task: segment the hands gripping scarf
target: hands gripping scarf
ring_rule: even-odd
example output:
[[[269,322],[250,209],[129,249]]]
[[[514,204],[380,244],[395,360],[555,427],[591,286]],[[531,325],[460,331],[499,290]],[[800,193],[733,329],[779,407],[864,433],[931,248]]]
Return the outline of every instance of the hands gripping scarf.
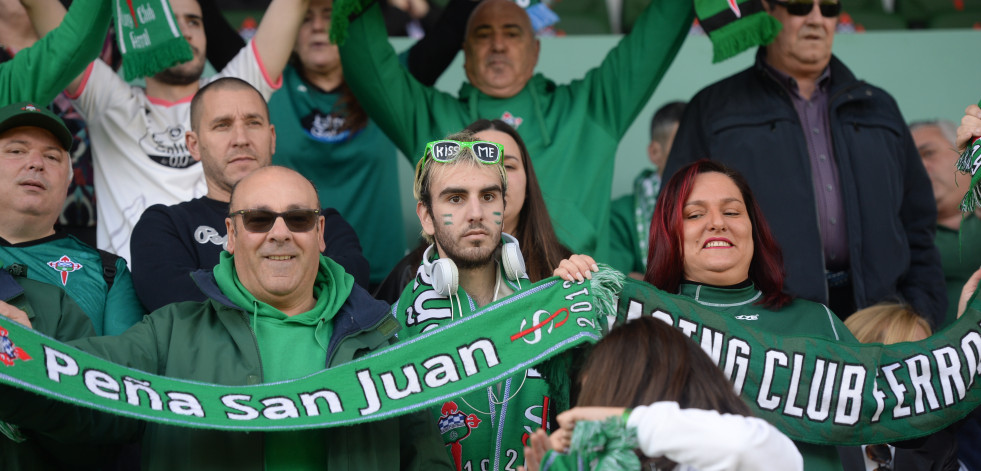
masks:
[[[141,77],[150,76],[173,65],[191,60],[193,56],[189,45],[182,35],[167,0],[115,0],[115,7],[117,43],[123,56],[122,65],[125,79],[130,80]]]
[[[967,215],[981,208],[981,172],[977,171],[981,168],[981,137],[971,140],[967,147],[958,160],[956,166],[957,170],[963,173],[972,175],[971,181],[968,192],[965,195],[960,206],[960,210]],[[981,106],[981,100],[978,105]]]
[[[905,440],[927,435],[952,424],[981,404],[981,389],[976,382],[981,368],[981,300],[972,297],[966,313],[952,325],[921,342],[888,345],[849,344],[808,337],[786,337],[748,330],[736,320],[721,316],[685,297],[666,293],[644,283],[626,280],[620,289],[617,315],[607,317],[602,300],[590,283],[574,284],[551,278],[436,330],[429,331],[347,364],[287,382],[249,386],[213,385],[156,376],[107,362],[0,318],[0,397],[9,397],[10,388],[27,389],[52,399],[150,421],[199,428],[264,431],[326,427],[370,421],[420,410],[488,385],[544,361],[582,342],[595,342],[612,322],[649,314],[677,326],[708,351],[757,415],[772,423],[791,438],[809,443],[851,445]]]
[[[781,29],[780,23],[764,11],[760,0],[692,0],[700,24],[709,36],[713,44],[713,62],[720,62],[752,47],[769,44]],[[330,39],[332,43],[343,44],[347,37],[347,31],[352,16],[360,15],[374,0],[336,0],[334,3]],[[687,0],[655,0],[659,1],[689,1]]]

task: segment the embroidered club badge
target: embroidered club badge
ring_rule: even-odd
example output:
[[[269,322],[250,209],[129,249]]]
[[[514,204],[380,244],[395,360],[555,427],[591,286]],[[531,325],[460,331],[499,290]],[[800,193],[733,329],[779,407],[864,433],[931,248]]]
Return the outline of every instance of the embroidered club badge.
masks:
[[[513,127],[516,131],[523,121],[523,118],[515,116],[509,112],[504,112],[500,119],[512,127]]]
[[[10,338],[6,329],[0,327],[0,362],[7,366],[13,366],[15,360],[27,361],[33,359],[23,350],[16,346]]]
[[[73,261],[67,255],[63,255],[59,260],[47,262],[47,265],[60,273],[63,286],[67,284],[68,275],[73,272],[83,268],[83,265]]]
[[[441,409],[441,415],[437,422],[438,429],[443,437],[445,443],[449,444],[456,467],[457,471],[462,471],[462,446],[460,442],[469,436],[473,429],[479,426],[481,419],[474,414],[466,414],[459,410],[457,404],[453,401],[449,401],[444,403]]]

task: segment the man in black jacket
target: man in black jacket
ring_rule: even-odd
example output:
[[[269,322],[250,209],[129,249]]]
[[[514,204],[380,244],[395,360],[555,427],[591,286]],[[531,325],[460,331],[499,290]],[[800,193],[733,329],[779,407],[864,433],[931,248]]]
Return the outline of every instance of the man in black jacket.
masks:
[[[231,189],[242,179],[256,169],[269,165],[275,149],[275,127],[270,123],[267,105],[257,90],[244,81],[234,78],[222,78],[202,88],[191,103],[191,131],[187,133],[188,148],[193,158],[201,162],[208,188],[206,196],[172,206],[156,205],[145,210],[133,231],[131,247],[134,286],[142,303],[150,311],[174,302],[206,299],[189,276],[196,269],[210,269],[218,263],[220,253],[226,246],[225,218],[228,214]],[[326,247],[324,254],[336,261],[362,286],[367,288],[369,268],[354,230],[336,210],[327,208],[321,214],[325,219],[324,243]]]
[[[859,80],[830,52],[841,3],[763,0],[764,9],[784,26],[773,43],[758,51],[756,64],[699,92],[690,103],[682,119],[665,173],[669,176],[688,163],[701,158],[719,159],[745,174],[784,252],[787,291],[800,297],[827,304],[843,319],[858,309],[884,300],[904,300],[936,326],[944,314],[947,303],[939,255],[933,241],[936,213],[930,183],[903,118],[893,98],[883,90]]]

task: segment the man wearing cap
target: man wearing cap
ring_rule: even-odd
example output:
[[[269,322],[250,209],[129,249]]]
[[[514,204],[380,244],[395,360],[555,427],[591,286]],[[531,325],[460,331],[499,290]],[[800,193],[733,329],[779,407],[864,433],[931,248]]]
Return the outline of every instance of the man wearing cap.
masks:
[[[87,245],[72,236],[55,232],[54,225],[63,207],[72,174],[69,153],[73,137],[59,118],[37,103],[22,102],[0,108],[0,245],[0,257],[6,264],[17,263],[26,267],[28,278],[56,286],[64,290],[84,311],[92,321],[96,334],[120,334],[140,319],[145,314],[136,296],[130,273],[123,259]]]
[[[507,181],[500,144],[475,140],[468,131],[429,144],[423,157],[417,165],[414,193],[424,237],[432,244],[426,251],[414,279],[405,288],[393,311],[406,328],[403,337],[416,336],[471,315],[482,307],[530,286],[517,240],[501,231]],[[447,451],[454,461],[457,470],[499,470],[514,469],[523,462],[523,437],[538,428],[548,428],[550,398],[555,399],[549,384],[534,368],[517,373],[492,386],[444,401],[430,411],[431,420],[439,428]]]
[[[195,280],[208,297],[207,301],[174,303],[154,312],[122,335],[84,339],[71,345],[128,367],[170,377],[216,384],[244,386],[299,378],[345,363],[391,344],[400,327],[385,303],[375,300],[332,260],[322,255],[324,219],[319,213],[320,203],[312,183],[294,170],[273,166],[258,169],[239,181],[233,190],[226,224],[228,248],[215,268],[195,272]],[[2,394],[13,399],[0,402],[0,419],[62,439],[81,441],[142,441],[143,468],[150,470],[198,469],[242,471],[272,469],[329,469],[333,471],[448,470],[449,462],[440,445],[434,427],[419,413],[327,429],[250,433],[187,428],[154,422],[144,423],[62,403],[5,387]],[[28,326],[21,312],[0,312]],[[52,410],[51,417],[39,416],[38,410]]]

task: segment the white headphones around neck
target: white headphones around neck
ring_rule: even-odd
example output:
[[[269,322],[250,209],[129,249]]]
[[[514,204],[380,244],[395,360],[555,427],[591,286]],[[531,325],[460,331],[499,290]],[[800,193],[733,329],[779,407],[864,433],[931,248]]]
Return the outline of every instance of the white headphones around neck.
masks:
[[[459,286],[459,277],[458,270],[454,262],[446,257],[431,261],[431,255],[434,250],[435,244],[431,244],[425,251],[423,255],[423,266],[432,283],[433,288],[437,294],[447,297],[456,294]],[[501,232],[503,243],[501,250],[501,264],[508,279],[514,281],[527,276],[525,264],[517,239],[509,234]]]

